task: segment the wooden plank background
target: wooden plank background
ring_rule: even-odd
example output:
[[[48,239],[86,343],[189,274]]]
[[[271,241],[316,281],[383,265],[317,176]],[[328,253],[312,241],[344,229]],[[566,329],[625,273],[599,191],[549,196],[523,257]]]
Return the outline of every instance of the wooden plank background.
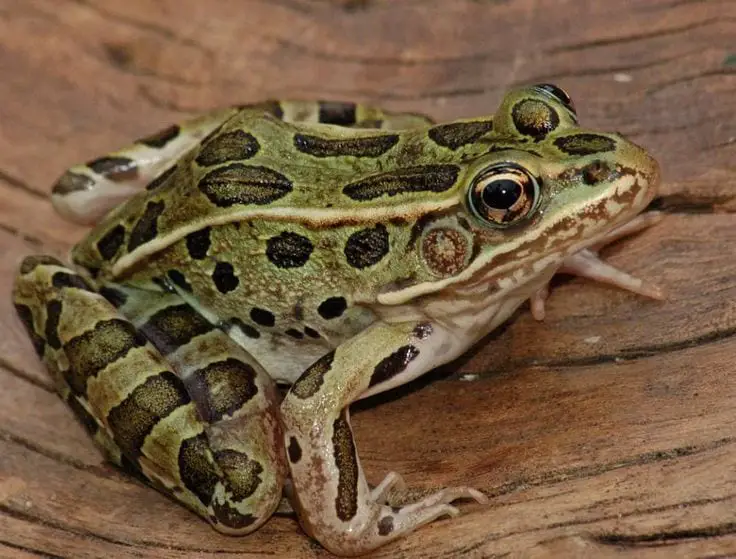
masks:
[[[274,97],[329,98],[372,101],[396,109],[426,111],[438,119],[491,113],[509,85],[552,80],[570,91],[585,126],[622,132],[650,148],[662,162],[665,182],[657,205],[668,214],[661,225],[606,250],[612,262],[665,286],[671,299],[658,303],[581,280],[562,280],[552,295],[545,323],[535,323],[525,308],[463,359],[357,411],[353,420],[362,458],[371,482],[396,469],[418,486],[470,483],[491,495],[491,506],[465,505],[460,519],[438,522],[375,554],[379,557],[736,557],[736,258],[736,3],[732,0],[635,0],[627,3],[555,0],[0,0],[0,557],[54,557],[329,557],[302,534],[293,518],[275,518],[252,537],[222,537],[183,508],[107,466],[53,391],[12,313],[8,294],[21,255],[41,251],[62,255],[85,231],[54,216],[48,200],[49,186],[67,165],[91,158],[192,113],[215,106]]]

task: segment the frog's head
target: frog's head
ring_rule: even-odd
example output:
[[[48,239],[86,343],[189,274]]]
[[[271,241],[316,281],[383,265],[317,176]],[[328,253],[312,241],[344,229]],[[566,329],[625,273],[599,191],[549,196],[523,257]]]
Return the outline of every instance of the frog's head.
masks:
[[[424,294],[436,293],[454,287],[468,287],[471,292],[479,293],[478,286],[502,298],[513,290],[514,296],[528,296],[554,273],[566,256],[594,243],[612,229],[630,220],[644,209],[654,196],[659,180],[659,165],[645,150],[615,133],[600,133],[580,128],[573,104],[567,94],[555,86],[544,84],[511,91],[504,99],[493,121],[493,131],[477,141],[487,146],[463,162],[463,171],[456,191],[457,203],[442,216],[431,216],[417,240],[421,263],[437,280],[413,285],[408,289],[382,294],[383,302],[396,304]]]

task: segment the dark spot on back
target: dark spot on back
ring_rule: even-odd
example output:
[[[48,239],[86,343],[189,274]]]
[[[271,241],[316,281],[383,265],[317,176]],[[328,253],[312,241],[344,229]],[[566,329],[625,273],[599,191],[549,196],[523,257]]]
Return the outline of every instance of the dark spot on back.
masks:
[[[307,327],[304,328],[304,333],[308,336],[315,339],[320,338],[320,336],[319,332],[307,326]]]
[[[384,536],[388,535],[393,532],[394,528],[394,522],[393,517],[389,516],[385,516],[379,520],[378,525],[378,531],[379,535]]]
[[[430,139],[439,145],[453,150],[476,141],[481,137],[493,129],[493,120],[486,121],[475,121],[440,124],[429,129],[428,134]]]
[[[289,194],[293,188],[292,182],[284,175],[263,166],[249,166],[239,162],[211,170],[199,183],[199,188],[208,198],[211,202],[219,207],[229,207],[237,204],[248,205],[263,205],[271,203]]]
[[[136,223],[131,231],[128,243],[128,252],[131,252],[140,246],[154,239],[158,232],[158,227],[157,222],[158,218],[166,206],[163,201],[155,202],[149,201],[143,214]]]
[[[138,385],[122,402],[110,410],[108,414],[108,423],[116,441],[122,452],[130,457],[137,457],[140,453],[145,440],[157,423],[181,406],[189,403],[190,399],[182,382],[175,374],[169,371],[165,371],[156,375],[148,377],[143,383]]]
[[[273,264],[280,268],[295,268],[303,266],[309,259],[314,248],[312,242],[306,237],[292,232],[286,231],[268,239],[266,246],[266,255]]]
[[[250,338],[257,339],[260,337],[260,332],[250,325],[242,321],[240,318],[235,317],[223,323],[223,327],[227,330],[235,327],[239,328],[242,333],[246,336]]]
[[[214,453],[215,460],[225,475],[227,482],[227,487],[232,494],[234,500],[239,501],[246,499],[254,494],[261,482],[260,476],[263,472],[263,468],[260,463],[255,460],[250,458],[247,454],[230,449],[224,449]]]
[[[239,278],[235,275],[233,266],[227,262],[217,262],[214,270],[212,274],[212,280],[218,290],[223,294],[228,293],[236,289],[239,284]]]
[[[222,525],[234,530],[241,530],[251,525],[256,522],[257,518],[250,514],[243,514],[226,502],[215,501],[211,505],[214,515],[210,520],[216,525]]]
[[[210,233],[211,231],[210,227],[205,227],[197,231],[192,232],[186,236],[186,244],[187,250],[191,258],[198,260],[204,259],[211,245]]]
[[[343,188],[343,193],[353,200],[363,201],[372,200],[385,196],[393,196],[418,192],[433,192],[437,193],[447,191],[455,185],[459,172],[459,166],[448,164],[442,165],[430,165],[411,167],[399,170],[377,174],[350,184]]]
[[[318,119],[321,123],[345,126],[350,126],[356,123],[356,104],[348,102],[319,101],[319,110]]]
[[[260,150],[260,145],[257,139],[251,134],[243,130],[239,129],[218,134],[210,138],[202,147],[195,160],[197,164],[203,167],[217,165],[231,161],[244,160],[252,157]]]
[[[99,289],[99,294],[102,296],[115,307],[118,308],[124,305],[127,299],[127,294],[117,289],[108,286],[104,286]]]
[[[368,228],[352,233],[345,244],[344,251],[348,264],[355,268],[362,269],[376,264],[382,260],[389,252],[389,235],[386,228],[383,224],[379,224],[372,228]]]
[[[358,138],[323,138],[318,136],[303,134],[294,134],[294,144],[298,151],[318,158],[347,156],[358,157],[377,157],[387,152],[399,142],[399,136],[395,134],[388,134]]]
[[[572,135],[558,137],[553,142],[556,147],[567,154],[581,156],[614,151],[616,148],[616,142],[610,137],[589,133],[581,133]]]

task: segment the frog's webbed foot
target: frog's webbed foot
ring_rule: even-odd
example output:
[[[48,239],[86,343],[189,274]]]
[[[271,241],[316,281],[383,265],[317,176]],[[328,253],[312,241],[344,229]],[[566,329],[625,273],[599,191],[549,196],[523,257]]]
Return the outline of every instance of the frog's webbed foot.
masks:
[[[661,221],[662,215],[658,212],[652,211],[640,215],[628,222],[610,231],[590,247],[582,250],[565,258],[557,273],[564,273],[587,278],[614,286],[652,299],[663,300],[666,296],[664,290],[658,286],[634,276],[609,264],[600,258],[598,253],[601,248],[623,237],[633,234],[649,227]],[[549,282],[532,295],[530,299],[530,306],[533,317],[538,320],[543,320],[545,316],[545,304],[550,292]]]
[[[292,387],[282,404],[282,416],[285,426],[285,440],[291,471],[296,508],[302,525],[307,532],[332,552],[341,555],[357,555],[368,552],[400,537],[442,516],[457,516],[459,510],[451,503],[461,499],[472,499],[485,504],[486,498],[480,491],[467,487],[453,487],[441,489],[407,489],[401,476],[392,472],[377,486],[371,489],[366,480],[357,453],[350,425],[348,406],[353,401],[412,380],[437,364],[452,358],[457,350],[453,336],[435,325],[412,323],[392,324],[376,323],[366,330],[341,345],[308,368]]]

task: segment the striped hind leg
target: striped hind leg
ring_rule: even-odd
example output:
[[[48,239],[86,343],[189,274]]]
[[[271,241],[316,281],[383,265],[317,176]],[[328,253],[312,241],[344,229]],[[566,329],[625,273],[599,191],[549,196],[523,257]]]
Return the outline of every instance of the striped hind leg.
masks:
[[[113,461],[136,471],[159,490],[174,497],[226,533],[245,534],[258,528],[278,506],[286,473],[277,393],[271,379],[243,350],[175,295],[105,288],[99,294],[88,282],[51,257],[28,257],[23,263],[14,288],[14,305],[35,346],[51,372],[60,393],[93,434],[96,441]],[[132,320],[120,311],[131,312]]]

